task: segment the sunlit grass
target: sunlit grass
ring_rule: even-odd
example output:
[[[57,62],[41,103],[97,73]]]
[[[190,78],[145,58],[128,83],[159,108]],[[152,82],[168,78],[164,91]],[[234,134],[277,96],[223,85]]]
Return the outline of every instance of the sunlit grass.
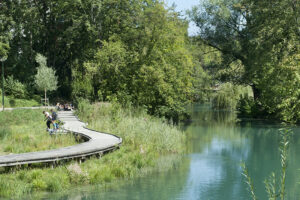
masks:
[[[30,107],[41,106],[41,103],[36,100],[32,99],[18,99],[11,97],[5,96],[4,99],[4,104],[5,108],[9,108],[22,107]],[[0,99],[0,105],[2,109],[2,96]]]
[[[148,174],[154,171],[163,171],[174,167],[174,163],[179,161],[181,155],[184,151],[185,136],[177,127],[167,124],[164,120],[155,118],[148,115],[142,110],[123,109],[117,104],[97,104],[92,106],[86,103],[82,103],[78,112],[80,119],[89,123],[89,127],[100,131],[115,134],[123,138],[123,143],[120,149],[111,153],[107,154],[100,158],[93,157],[80,164],[74,161],[57,167],[53,169],[49,168],[37,169],[24,169],[9,173],[4,173],[0,174],[0,197],[6,197],[23,198],[25,194],[35,194],[42,191],[55,192],[62,191],[77,186],[89,184],[106,184],[111,183],[120,179],[127,179]],[[22,123],[13,126],[23,126],[29,122],[31,117],[25,117],[21,119]],[[38,111],[33,111],[32,115],[40,116]],[[36,121],[41,121],[43,117],[39,117]],[[0,123],[3,122],[0,114]],[[52,138],[54,141],[59,139]],[[42,128],[45,125],[41,123]]]
[[[49,136],[48,132],[46,130],[46,125],[43,119],[43,115],[41,110],[16,110],[12,111],[6,111],[0,113],[0,155],[8,154],[13,153],[20,153],[38,151],[52,149],[76,144],[75,138],[70,134],[53,136]]]

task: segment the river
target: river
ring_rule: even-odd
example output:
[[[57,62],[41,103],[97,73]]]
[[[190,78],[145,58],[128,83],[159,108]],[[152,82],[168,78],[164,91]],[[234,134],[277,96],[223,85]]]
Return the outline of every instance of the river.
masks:
[[[280,139],[278,129],[283,126],[278,123],[274,123],[262,120],[247,120],[237,121],[235,113],[224,111],[214,111],[207,106],[195,105],[190,109],[192,114],[192,119],[189,123],[182,126],[188,137],[187,146],[187,153],[179,164],[177,163],[173,169],[166,172],[159,172],[143,177],[132,180],[122,180],[114,186],[105,187],[97,186],[87,187],[72,191],[66,194],[54,194],[49,196],[50,199],[111,199],[115,200],[124,199],[140,199],[147,200],[164,199],[169,200],[173,199],[202,200],[239,200],[250,199],[250,194],[245,183],[245,179],[242,175],[241,163],[244,162],[248,168],[250,175],[254,182],[254,186],[259,199],[267,199],[267,195],[265,191],[264,181],[274,171],[279,179],[280,169],[280,155],[278,150]],[[300,154],[300,127],[294,127],[289,150],[287,181],[286,186],[287,196],[289,200],[300,199],[300,192],[299,188],[300,176],[300,159],[296,159]]]

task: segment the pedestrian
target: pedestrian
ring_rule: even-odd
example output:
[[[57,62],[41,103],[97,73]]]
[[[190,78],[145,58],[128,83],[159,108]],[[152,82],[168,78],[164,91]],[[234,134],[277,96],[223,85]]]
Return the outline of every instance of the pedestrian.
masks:
[[[52,118],[48,112],[44,111],[43,110],[43,114],[45,115],[45,120],[43,120],[47,122],[46,123],[48,130],[50,129],[50,125],[52,122]]]
[[[59,112],[60,110],[60,105],[59,101],[56,105],[56,108]]]
[[[58,129],[58,124],[56,123],[57,117],[57,116],[56,112],[52,109],[50,110],[52,114],[51,116],[52,118],[52,122],[54,129]]]

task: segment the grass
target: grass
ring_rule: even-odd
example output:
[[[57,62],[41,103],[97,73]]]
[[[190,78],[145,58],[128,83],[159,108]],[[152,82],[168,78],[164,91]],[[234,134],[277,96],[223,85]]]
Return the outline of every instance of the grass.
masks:
[[[36,100],[32,99],[17,99],[12,97],[6,96],[5,95],[4,100],[5,108],[9,108],[22,107],[28,107],[41,106],[41,103]],[[0,96],[0,105],[2,109],[2,96]]]
[[[123,143],[120,149],[101,158],[92,158],[81,164],[74,162],[59,166],[53,169],[48,168],[40,169],[25,169],[9,173],[4,173],[0,174],[0,197],[6,197],[21,198],[25,195],[33,195],[42,192],[55,192],[62,191],[79,186],[91,184],[96,185],[96,184],[105,185],[116,181],[120,179],[128,179],[139,176],[143,176],[152,172],[166,170],[172,168],[173,164],[180,156],[184,152],[185,146],[185,135],[174,126],[167,124],[164,120],[155,118],[148,115],[142,110],[127,109],[123,109],[117,104],[100,104],[90,105],[86,102],[81,102],[79,106],[78,114],[81,119],[88,122],[90,128],[105,132],[113,133],[123,138]],[[169,162],[167,158],[171,158]]]
[[[10,111],[0,112],[0,155],[3,155],[13,153],[23,153],[28,152],[45,150],[59,148],[59,147],[68,146],[76,144],[75,138],[71,134],[65,135],[61,135],[54,137],[50,137],[46,130],[46,126],[42,112],[42,110],[16,110]]]

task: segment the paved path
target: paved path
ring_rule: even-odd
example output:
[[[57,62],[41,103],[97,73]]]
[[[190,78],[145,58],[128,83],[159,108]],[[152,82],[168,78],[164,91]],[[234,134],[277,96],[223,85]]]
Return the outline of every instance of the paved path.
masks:
[[[9,108],[4,108],[4,111],[8,111],[23,109],[33,109],[31,110],[36,109],[51,109],[51,108],[55,109],[55,106],[38,106],[34,107],[23,107]],[[0,112],[2,112],[3,110],[2,106],[1,108],[0,106]]]
[[[39,163],[47,163],[55,162],[61,160],[76,158],[84,158],[91,155],[100,155],[108,151],[118,148],[122,142],[122,138],[109,134],[99,132],[85,128],[85,123],[79,121],[72,111],[61,111],[57,113],[60,120],[64,122],[63,128],[76,134],[80,134],[86,141],[86,142],[72,146],[52,150],[44,151],[34,152],[18,154],[14,154],[2,156],[0,156],[0,167],[11,166],[18,166],[26,164]]]

